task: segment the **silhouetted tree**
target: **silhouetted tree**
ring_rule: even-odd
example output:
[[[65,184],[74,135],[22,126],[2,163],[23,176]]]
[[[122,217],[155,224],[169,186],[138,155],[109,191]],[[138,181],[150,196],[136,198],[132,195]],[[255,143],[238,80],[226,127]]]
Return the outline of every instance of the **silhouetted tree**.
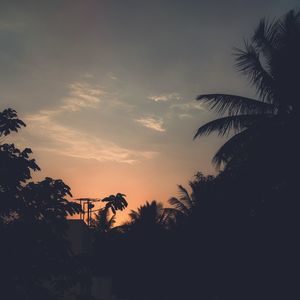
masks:
[[[182,185],[178,185],[180,196],[179,198],[175,197],[172,197],[168,200],[169,204],[173,206],[178,214],[187,217],[191,215],[193,211],[198,208],[201,204],[201,197],[204,203],[209,196],[204,190],[207,190],[209,186],[212,186],[208,184],[214,181],[215,177],[211,175],[206,176],[199,172],[195,175],[194,180],[189,182],[191,190],[191,195]]]
[[[247,76],[256,89],[257,99],[225,94],[206,94],[198,96],[197,100],[207,104],[222,117],[199,127],[195,137],[216,132],[222,136],[230,133],[234,135],[214,154],[213,162],[219,167],[223,167],[224,171],[216,177],[215,186],[219,191],[209,210],[205,223],[210,225],[208,217],[214,221],[209,232],[216,237],[211,244],[215,245],[208,257],[215,255],[217,264],[215,269],[221,276],[215,283],[222,291],[219,295],[226,299],[270,299],[295,298],[299,297],[294,275],[295,269],[299,267],[299,260],[296,252],[300,250],[294,241],[300,230],[299,217],[294,213],[299,210],[297,183],[297,169],[292,166],[299,165],[299,148],[296,138],[299,125],[299,98],[298,93],[300,61],[300,12],[290,11],[281,19],[268,23],[264,18],[257,27],[250,42],[245,42],[244,49],[236,51],[238,69]],[[222,251],[215,251],[221,247]]]
[[[124,210],[128,205],[128,204],[125,198],[126,195],[121,193],[117,193],[116,195],[111,195],[101,200],[104,202],[106,202],[106,208],[110,208],[112,210],[113,214],[115,214],[117,210]]]
[[[74,268],[73,258],[69,242],[65,239],[66,223],[66,217],[80,212],[82,208],[77,204],[69,201],[65,198],[71,195],[69,187],[60,180],[54,180],[48,177],[44,180],[37,183],[28,182],[31,178],[31,172],[40,170],[34,159],[30,158],[31,150],[27,148],[21,151],[12,144],[0,144],[0,229],[2,244],[0,251],[1,263],[1,278],[2,294],[8,299],[54,299],[65,289],[73,284],[74,275],[78,270]],[[17,131],[21,126],[25,126],[24,122],[18,119],[16,111],[7,109],[0,113],[0,136],[6,136],[13,131]]]
[[[230,132],[235,133],[215,154],[213,161],[217,166],[224,165],[226,169],[234,169],[246,163],[250,167],[249,160],[255,169],[259,167],[264,175],[271,175],[276,171],[285,176],[292,170],[288,166],[298,158],[295,139],[299,125],[299,106],[298,95],[300,59],[300,12],[290,11],[281,19],[270,22],[262,19],[250,42],[246,41],[243,49],[237,49],[236,54],[237,67],[243,73],[247,75],[250,81],[256,89],[258,99],[253,99],[241,96],[222,94],[204,94],[197,97],[199,101],[209,104],[212,109],[223,117],[210,122],[200,127],[195,135],[195,137],[209,134],[215,131],[222,136]],[[277,160],[280,155],[282,163]],[[272,181],[277,180],[272,175]],[[274,163],[276,159],[276,169]]]
[[[25,127],[26,125],[23,121],[18,118],[16,111],[10,108],[1,111],[0,114],[0,137],[6,136],[12,132],[12,131],[17,132],[22,126]]]
[[[95,214],[95,218],[91,221],[91,225],[97,232],[106,233],[110,231],[113,227],[116,221],[116,214],[112,214],[110,217],[110,214],[109,209],[106,207],[99,209],[98,213]]]
[[[188,216],[189,215],[191,210],[195,204],[195,200],[193,197],[193,195],[190,195],[188,191],[181,185],[178,185],[180,196],[179,198],[175,197],[172,197],[168,200],[169,204],[173,206],[178,213],[179,214],[186,216]]]
[[[171,213],[162,206],[164,205],[155,201],[151,202],[147,202],[136,210],[132,210],[129,214],[130,219],[129,224],[131,230],[136,231],[134,230],[141,231],[143,235],[153,231],[158,230],[166,229],[168,227],[168,223],[170,214]]]
[[[119,231],[113,227],[116,221],[116,215],[117,211],[125,209],[128,205],[127,201],[125,198],[125,194],[118,193],[115,195],[111,195],[100,200],[105,203],[105,206],[99,209],[95,216],[95,218],[91,220],[91,228],[93,238],[92,243],[92,249],[91,258],[88,264],[92,272],[96,276],[113,276],[115,271],[119,266],[119,259],[122,263],[123,254],[123,250],[120,250],[118,241],[119,235]]]

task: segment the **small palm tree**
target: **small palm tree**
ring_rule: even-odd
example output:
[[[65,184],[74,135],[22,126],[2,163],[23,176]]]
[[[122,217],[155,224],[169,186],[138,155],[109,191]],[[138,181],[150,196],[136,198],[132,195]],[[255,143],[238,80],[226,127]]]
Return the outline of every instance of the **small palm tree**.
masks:
[[[110,211],[109,211],[108,207],[103,207],[95,214],[95,218],[91,220],[91,226],[96,229],[97,232],[106,233],[108,233],[113,227],[116,221],[116,214],[114,214],[110,215]]]
[[[232,132],[233,136],[215,153],[213,161],[218,167],[222,166],[229,169],[246,161],[254,161],[265,152],[264,159],[270,161],[269,166],[278,162],[278,156],[284,156],[295,147],[296,129],[300,123],[298,118],[300,101],[299,97],[300,43],[300,12],[289,11],[284,18],[271,22],[262,19],[250,42],[245,42],[244,49],[236,49],[236,63],[238,70],[247,75],[251,83],[256,89],[258,98],[254,99],[236,95],[222,94],[205,94],[197,96],[197,100],[208,104],[211,109],[218,113],[222,117],[207,123],[198,129],[194,138],[217,132],[221,137]],[[296,151],[289,156],[297,155]]]
[[[115,214],[117,210],[124,210],[128,205],[128,204],[125,198],[126,195],[124,194],[118,193],[115,195],[111,195],[102,199],[102,202],[106,202],[106,206],[105,206],[108,210],[109,208],[112,210],[113,214]]]
[[[129,214],[130,220],[121,226],[122,231],[127,231],[144,234],[142,233],[154,234],[159,232],[163,232],[164,230],[169,229],[172,225],[173,220],[174,222],[174,211],[168,208],[164,208],[162,203],[155,201],[147,202],[136,210],[132,210]]]
[[[143,205],[138,208],[137,211],[133,210],[129,213],[129,215],[132,224],[140,224],[146,227],[160,225],[158,226],[164,225],[166,216],[164,212],[164,209],[162,204],[155,201],[150,202],[152,203],[147,202]]]

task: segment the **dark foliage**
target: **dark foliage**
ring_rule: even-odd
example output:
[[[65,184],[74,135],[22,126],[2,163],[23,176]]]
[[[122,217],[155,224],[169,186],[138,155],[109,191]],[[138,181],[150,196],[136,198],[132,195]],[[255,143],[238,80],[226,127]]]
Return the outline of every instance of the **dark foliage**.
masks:
[[[205,176],[199,172],[190,183],[190,191],[179,184],[179,196],[170,198],[169,203],[172,207],[164,208],[156,202],[147,203],[131,213],[131,221],[107,232],[111,239],[106,244],[113,280],[116,292],[129,299],[191,299],[232,300],[299,299],[298,277],[300,245],[297,238],[300,227],[299,210],[300,212],[299,195],[297,187],[297,167],[299,163],[299,150],[297,140],[299,124],[299,100],[298,89],[300,62],[300,14],[292,10],[284,17],[272,23],[262,20],[256,30],[250,42],[246,42],[243,50],[237,50],[237,66],[240,71],[246,74],[257,91],[257,100],[240,96],[219,94],[199,95],[198,100],[206,103],[222,117],[200,127],[194,137],[216,132],[220,135],[232,134],[228,141],[215,153],[214,162],[223,170],[216,176]]]
[[[61,181],[49,178],[37,183],[27,183],[31,178],[31,172],[39,169],[34,160],[30,158],[30,148],[21,151],[12,144],[0,144],[0,231],[3,243],[0,252],[1,256],[3,291],[12,293],[11,299],[53,299],[53,289],[48,287],[56,286],[54,291],[65,290],[81,276],[81,280],[89,281],[92,276],[109,276],[113,278],[114,292],[126,299],[188,300],[234,300],[299,299],[299,260],[300,244],[298,240],[300,225],[300,208],[297,184],[299,157],[297,134],[299,119],[298,71],[300,67],[300,14],[292,11],[284,17],[271,23],[262,20],[251,39],[242,50],[237,50],[237,68],[246,74],[257,91],[258,100],[240,96],[219,94],[199,95],[198,100],[204,102],[222,117],[199,127],[195,137],[216,132],[220,135],[233,134],[225,144],[215,153],[214,162],[222,169],[217,176],[204,176],[201,172],[197,173],[187,188],[179,185],[179,195],[169,199],[169,208],[156,201],[148,202],[129,214],[130,220],[125,224],[114,227],[116,211],[125,209],[128,205],[124,195],[119,193],[102,199],[105,204],[92,222],[93,244],[92,253],[75,261],[64,235],[66,216],[79,212],[80,208],[66,199],[71,189]],[[25,125],[10,108],[0,115],[0,136],[4,136]],[[82,261],[87,268],[82,270]]]
[[[5,299],[56,299],[60,294],[74,283],[78,270],[68,242],[65,237],[66,227],[66,217],[80,212],[81,208],[78,204],[68,201],[66,197],[71,196],[70,188],[61,181],[48,178],[36,183],[28,182],[31,178],[31,172],[40,170],[34,159],[30,157],[31,152],[29,148],[22,150],[16,148],[14,144],[0,144],[0,223],[1,245],[0,253],[1,265],[1,292]],[[0,113],[0,136],[7,135],[25,125],[22,121],[18,119],[15,110],[7,109]]]

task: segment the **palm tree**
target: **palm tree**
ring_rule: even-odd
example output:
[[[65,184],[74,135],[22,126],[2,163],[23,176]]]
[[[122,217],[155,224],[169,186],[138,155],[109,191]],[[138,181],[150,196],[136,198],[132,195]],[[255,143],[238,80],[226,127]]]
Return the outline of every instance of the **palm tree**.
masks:
[[[250,42],[246,41],[243,49],[236,49],[236,65],[239,71],[247,75],[251,83],[255,87],[257,94],[257,99],[248,98],[242,96],[226,94],[205,94],[197,96],[197,100],[208,104],[211,109],[222,117],[207,123],[199,128],[193,139],[216,132],[221,136],[232,133],[233,135],[216,153],[213,158],[213,163],[228,170],[250,161],[255,162],[260,157],[259,162],[264,165],[268,160],[267,167],[274,165],[282,158],[292,158],[289,162],[285,161],[285,165],[289,164],[298,156],[295,146],[296,129],[299,122],[298,118],[300,101],[298,91],[300,82],[299,78],[300,62],[300,13],[292,10],[281,19],[269,22],[262,18]],[[281,169],[285,172],[289,169]]]
[[[108,207],[103,207],[95,214],[95,218],[91,220],[91,226],[96,229],[97,232],[106,233],[110,232],[110,231],[113,227],[116,221],[116,214],[114,214],[110,215],[110,211],[109,211]]]
[[[129,216],[131,220],[131,223],[136,224],[143,224],[143,225],[148,227],[149,226],[164,225],[166,216],[164,212],[164,209],[162,204],[155,201],[155,200],[150,203],[148,201],[143,205],[138,208],[137,211],[133,210],[129,213]]]
[[[142,205],[136,210],[132,210],[129,214],[130,220],[121,226],[122,231],[129,232],[141,233],[142,234],[147,233],[154,234],[160,231],[160,232],[165,230],[169,228],[174,217],[174,211],[167,208],[164,208],[162,204],[154,200],[149,203],[148,201],[143,205]]]
[[[105,206],[108,210],[109,208],[112,210],[113,214],[115,214],[117,210],[124,210],[128,205],[127,201],[125,198],[126,195],[121,193],[117,193],[116,195],[111,195],[102,199],[102,202],[106,202],[106,206]]]

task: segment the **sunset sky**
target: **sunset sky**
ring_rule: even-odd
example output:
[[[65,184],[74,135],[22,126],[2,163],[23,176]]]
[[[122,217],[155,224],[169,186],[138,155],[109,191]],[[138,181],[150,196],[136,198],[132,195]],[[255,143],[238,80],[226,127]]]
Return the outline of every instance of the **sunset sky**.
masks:
[[[236,72],[234,66],[233,47],[242,47],[243,39],[250,36],[261,18],[267,15],[271,19],[282,15],[290,9],[299,7],[299,0],[213,0],[209,1],[193,0],[41,0],[34,1],[25,0],[0,0],[0,110],[12,106],[28,126],[10,139],[22,147],[30,147],[42,170],[35,179],[40,179],[46,176],[63,179],[72,189],[73,197],[102,197],[119,192],[126,194],[131,210],[146,201],[156,200],[166,203],[167,199],[177,195],[177,184],[186,185],[198,170],[206,174],[215,172],[209,161],[222,140],[213,136],[193,141],[193,136],[197,128],[214,117],[205,107],[193,99],[200,93],[220,92],[253,95],[246,79]]]

